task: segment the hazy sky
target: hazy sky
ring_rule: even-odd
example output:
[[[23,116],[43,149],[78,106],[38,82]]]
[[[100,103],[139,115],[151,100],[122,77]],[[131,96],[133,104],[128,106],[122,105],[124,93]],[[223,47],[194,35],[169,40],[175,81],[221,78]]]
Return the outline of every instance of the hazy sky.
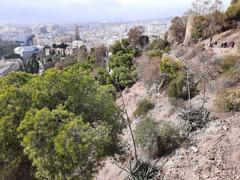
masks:
[[[0,22],[28,23],[35,22],[54,22],[58,23],[63,22],[63,23],[70,22],[80,22],[103,21],[126,20],[138,20],[156,18],[168,17],[178,15],[180,15],[189,8],[193,0],[0,0]],[[228,4],[230,0],[223,0],[224,4]]]

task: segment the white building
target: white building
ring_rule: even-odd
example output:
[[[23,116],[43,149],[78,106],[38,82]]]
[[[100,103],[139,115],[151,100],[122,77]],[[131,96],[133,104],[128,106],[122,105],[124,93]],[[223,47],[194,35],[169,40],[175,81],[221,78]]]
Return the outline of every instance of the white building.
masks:
[[[37,54],[37,55],[41,53],[42,53],[42,47],[28,46],[24,46],[22,47],[18,47],[14,49],[15,54],[19,54],[22,58],[27,58],[32,57],[33,54]]]

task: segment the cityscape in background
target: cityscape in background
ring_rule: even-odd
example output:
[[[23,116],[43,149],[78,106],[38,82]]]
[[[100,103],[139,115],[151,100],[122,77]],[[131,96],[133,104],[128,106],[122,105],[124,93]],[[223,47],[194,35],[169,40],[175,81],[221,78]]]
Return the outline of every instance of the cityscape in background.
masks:
[[[171,20],[171,18],[164,18],[162,19],[152,20],[138,21],[134,22],[100,23],[71,24],[60,25],[54,24],[46,24],[24,25],[4,24],[0,25],[0,39],[4,41],[18,41],[26,43],[31,37],[33,41],[33,45],[38,46],[50,46],[53,44],[66,43],[70,43],[76,39],[76,27],[78,28],[79,36],[78,40],[82,40],[87,47],[95,46],[99,44],[109,45],[118,40],[127,37],[127,34],[132,27],[141,26],[144,28],[144,33],[150,37],[157,36],[162,36],[168,28]]]

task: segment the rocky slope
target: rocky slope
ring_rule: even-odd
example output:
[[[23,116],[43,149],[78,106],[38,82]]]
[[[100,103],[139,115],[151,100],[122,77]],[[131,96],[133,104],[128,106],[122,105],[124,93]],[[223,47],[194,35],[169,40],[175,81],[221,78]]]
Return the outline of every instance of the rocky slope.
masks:
[[[206,106],[211,112],[211,120],[204,128],[190,134],[189,139],[182,144],[182,146],[175,150],[172,154],[153,161],[163,170],[159,179],[164,180],[240,180],[240,113],[224,113],[222,114],[215,112],[214,101],[218,92],[224,87],[219,83],[219,79],[215,79],[207,89],[207,101]],[[165,92],[158,93],[156,84],[149,88],[146,87],[143,82],[139,81],[131,88],[124,91],[123,95],[127,110],[131,118],[133,127],[134,129],[139,120],[135,118],[132,115],[139,101],[146,98],[155,103],[155,108],[148,113],[148,115],[158,121],[170,121],[178,125],[177,114],[180,107],[175,107],[170,104]],[[117,166],[115,161],[107,159],[104,166],[94,180],[122,180],[126,177],[126,173]],[[214,40],[222,41],[229,41],[235,39],[236,43],[240,42],[239,36],[240,31],[235,31],[233,32],[224,33],[214,37]],[[218,51],[218,47],[211,49],[207,49],[208,52],[214,50],[212,59],[231,53],[238,53],[237,47],[230,49]],[[131,154],[132,150],[131,140],[129,131],[126,129],[122,137],[126,143],[125,146],[129,154]],[[192,99],[192,104],[201,104],[203,95],[201,91],[197,96]],[[199,67],[196,56],[190,58],[189,61],[196,69],[200,74]],[[117,103],[120,107],[122,104],[121,98],[118,98]],[[124,164],[118,163],[121,167],[126,167],[127,160]],[[187,51],[183,53],[182,58],[186,58]],[[141,158],[144,158],[144,154],[139,150]],[[237,85],[240,89],[240,84]]]

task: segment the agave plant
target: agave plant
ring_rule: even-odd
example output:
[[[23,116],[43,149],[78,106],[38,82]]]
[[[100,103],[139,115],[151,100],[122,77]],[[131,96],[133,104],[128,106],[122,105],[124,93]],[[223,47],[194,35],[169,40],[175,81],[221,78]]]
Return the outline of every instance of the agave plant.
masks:
[[[160,170],[156,165],[152,165],[151,163],[140,160],[138,160],[132,163],[131,161],[129,164],[128,171],[129,175],[128,175],[127,179],[132,180],[153,180],[160,176]]]

